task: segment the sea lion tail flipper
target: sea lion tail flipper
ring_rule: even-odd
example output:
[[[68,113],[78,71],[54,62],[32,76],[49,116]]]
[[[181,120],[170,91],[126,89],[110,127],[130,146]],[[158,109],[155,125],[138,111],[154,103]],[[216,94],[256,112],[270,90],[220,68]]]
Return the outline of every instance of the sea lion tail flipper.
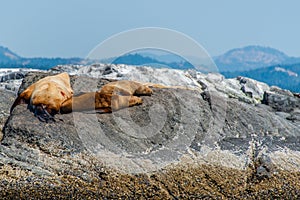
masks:
[[[142,104],[143,102],[142,98],[134,96],[130,96],[128,101],[129,103],[129,107],[132,107],[133,106]]]

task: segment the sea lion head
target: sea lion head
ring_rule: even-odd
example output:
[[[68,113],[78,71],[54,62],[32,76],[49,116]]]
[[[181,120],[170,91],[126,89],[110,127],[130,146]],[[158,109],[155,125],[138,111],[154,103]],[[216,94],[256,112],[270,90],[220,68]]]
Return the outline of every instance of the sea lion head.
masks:
[[[149,95],[149,96],[153,94],[153,90],[147,86],[143,85],[142,85],[136,89],[134,95],[139,95],[137,96],[144,95],[142,96],[148,95]]]
[[[58,85],[51,82],[44,82],[46,83],[42,85],[33,92],[31,98],[31,104],[34,105],[42,105],[45,110],[50,114],[53,115],[59,112],[61,106],[63,102],[64,102],[68,99],[71,98],[72,94],[68,92],[63,88]]]

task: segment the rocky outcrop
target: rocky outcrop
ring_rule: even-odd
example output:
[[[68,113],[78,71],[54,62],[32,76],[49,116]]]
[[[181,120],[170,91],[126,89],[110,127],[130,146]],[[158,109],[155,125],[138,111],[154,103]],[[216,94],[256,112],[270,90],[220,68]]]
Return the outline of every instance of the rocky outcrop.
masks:
[[[5,90],[0,90],[1,101],[0,102],[0,141],[2,140],[3,136],[2,130],[5,123],[9,116],[9,113],[10,107],[14,101],[15,97],[15,94],[11,92],[3,91]]]
[[[300,187],[298,183],[300,160],[299,98],[281,89],[274,89],[262,83],[247,78],[227,79],[218,74],[203,74],[193,71],[184,71],[143,67],[139,68],[120,65],[102,65],[101,64],[74,69],[77,74],[93,76],[71,76],[71,83],[75,93],[95,90],[113,79],[127,79],[181,86],[177,88],[154,89],[153,95],[143,97],[143,104],[111,113],[102,114],[94,112],[77,112],[55,116],[57,122],[49,123],[40,122],[24,105],[17,106],[10,115],[3,130],[4,136],[0,146],[0,185],[7,189],[0,189],[0,194],[12,195],[19,194],[26,198],[34,195],[51,197],[96,198],[122,198],[126,197],[175,199],[180,198],[224,198],[287,197],[294,198],[300,194]],[[35,81],[52,73],[71,70],[71,66],[60,66],[47,73],[36,72],[27,74],[19,92]],[[283,96],[286,98],[277,98],[276,94]],[[21,193],[22,189],[31,193]]]
[[[5,68],[1,69],[0,70],[0,89],[5,90],[12,92],[17,92],[25,75],[28,71],[37,71],[39,70],[27,69],[21,69],[15,68],[11,69],[7,68],[8,69]]]
[[[278,112],[283,112],[290,113],[296,110],[299,110],[300,108],[300,104],[299,97],[298,97],[294,95],[289,91],[284,90],[280,90],[279,88],[274,87],[269,91],[265,91],[263,101],[263,103],[271,107]]]

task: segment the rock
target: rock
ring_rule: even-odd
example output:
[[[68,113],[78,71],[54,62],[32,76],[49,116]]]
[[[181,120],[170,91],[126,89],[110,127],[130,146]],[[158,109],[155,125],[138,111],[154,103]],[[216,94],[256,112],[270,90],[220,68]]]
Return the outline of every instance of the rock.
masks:
[[[20,81],[7,81],[4,87],[5,89],[6,90],[14,92],[18,91],[18,89],[21,83]]]
[[[120,65],[108,64],[93,64],[95,65],[83,66],[72,66],[74,65],[58,66],[49,70],[58,73],[56,72],[61,72],[65,71],[71,74],[75,74],[81,76],[87,76],[95,78],[105,78],[121,80],[121,79],[155,83],[164,84],[170,86],[179,86],[177,85],[196,88],[200,87],[196,80],[192,78],[190,74],[181,70],[171,70],[163,68],[159,69],[154,69],[150,67],[143,66],[143,67],[130,66],[121,64]]]
[[[287,96],[294,97],[293,93],[291,91],[282,89],[276,86],[271,86],[269,90],[264,90],[266,91],[270,91],[275,93],[278,94],[285,96]]]
[[[12,72],[7,74],[0,77],[0,82],[4,82],[9,80],[13,80],[22,79],[24,78],[24,73],[23,73],[19,71],[17,72]]]
[[[0,94],[1,98],[0,103],[0,142],[2,139],[3,135],[2,130],[5,123],[9,116],[10,112],[10,107],[14,101],[15,97],[15,94],[11,92],[3,91],[5,90],[0,90]]]
[[[284,95],[281,93],[274,92],[270,91],[265,91],[264,96],[262,103],[263,103],[271,107],[277,111],[290,112],[291,112],[296,108],[300,108],[300,98],[295,97],[292,95]]]
[[[143,97],[143,104],[111,113],[79,112],[55,116],[56,123],[42,123],[27,109],[26,105],[18,105],[11,114],[3,130],[4,136],[0,146],[0,186],[6,186],[6,191],[0,189],[0,193],[12,198],[24,197],[30,198],[23,191],[40,198],[56,198],[60,197],[83,198],[155,198],[163,199],[194,198],[232,198],[285,197],[296,198],[300,193],[300,188],[297,182],[299,178],[300,134],[298,117],[299,111],[297,103],[291,103],[293,97],[264,90],[264,105],[253,99],[262,94],[259,84],[251,80],[225,79],[216,74],[206,74],[197,73],[190,77],[185,71],[158,69],[112,66],[98,69],[95,65],[83,69],[79,67],[74,70],[100,75],[98,78],[71,76],[71,85],[76,93],[94,91],[113,79],[122,74],[121,78],[127,78],[150,81],[152,77],[155,82],[174,85],[188,86],[190,89],[178,88],[154,89],[154,95]],[[32,83],[52,73],[33,72],[26,75],[20,88],[19,93]],[[271,96],[265,97],[266,93],[285,97],[280,99],[290,109],[277,108],[276,98]],[[247,83],[252,92],[252,97],[247,95],[241,88]]]
[[[269,89],[270,87],[266,84],[261,82],[255,81],[255,80],[244,77],[237,77],[237,80],[240,81],[241,87],[242,85],[241,89],[246,95],[259,101],[260,101],[263,99],[264,91],[270,90]]]
[[[291,121],[300,123],[300,109],[295,109],[294,111],[290,113],[288,117],[286,117],[286,119],[291,120]]]
[[[181,142],[185,141],[189,144],[193,138],[192,133],[201,132],[201,127],[208,127],[208,120],[200,120],[205,117],[205,113],[209,114],[207,101],[202,100],[200,92],[180,89],[154,89],[154,95],[150,97],[143,97],[144,101],[143,105],[126,109],[112,114],[93,114],[75,113],[67,115],[58,115],[59,119],[57,123],[47,124],[40,122],[27,110],[25,105],[17,106],[12,113],[8,122],[4,130],[6,138],[1,142],[6,145],[21,143],[18,145],[23,146],[24,142],[37,146],[52,155],[61,156],[75,152],[91,151],[94,155],[99,154],[97,159],[105,160],[110,166],[117,167],[124,165],[123,170],[127,172],[139,172],[156,170],[177,159],[186,151],[187,146]],[[107,83],[107,79],[84,79],[77,77],[72,77],[71,82],[76,94],[91,89],[95,86],[88,84],[102,85]],[[40,73],[36,74],[29,73],[25,80],[25,84],[20,88],[20,92],[33,82],[49,74]],[[120,154],[128,155],[130,159],[125,156],[123,159],[118,158]],[[164,155],[160,154],[163,147]],[[20,156],[20,151],[15,155]],[[190,116],[198,116],[191,119]]]
[[[95,78],[107,78],[121,80],[119,79],[133,80],[145,82],[150,82],[168,85],[169,86],[181,86],[198,89],[205,90],[209,87],[209,90],[215,90],[231,98],[235,98],[243,102],[253,104],[260,103],[263,98],[264,91],[269,90],[269,86],[263,83],[244,77],[239,77],[236,79],[225,79],[223,75],[215,73],[204,74],[196,71],[190,70],[185,71],[179,70],[172,70],[163,68],[161,69],[156,69],[149,67],[138,67],[125,65],[103,64],[96,64],[87,66],[69,65],[63,65],[52,68],[50,71],[55,72],[65,72],[82,76],[87,76]]]
[[[0,89],[8,90],[9,91],[17,93],[18,89],[22,82],[22,80],[27,72],[30,71],[39,71],[35,69],[29,69],[15,68],[11,69],[7,68],[7,69],[5,68],[1,69],[0,70]]]

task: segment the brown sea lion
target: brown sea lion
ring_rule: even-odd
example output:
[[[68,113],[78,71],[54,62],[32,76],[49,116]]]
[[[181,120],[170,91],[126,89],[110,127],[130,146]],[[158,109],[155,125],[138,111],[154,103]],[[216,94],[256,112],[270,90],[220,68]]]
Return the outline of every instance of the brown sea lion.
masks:
[[[113,94],[107,94],[99,92],[89,92],[78,96],[74,96],[63,103],[61,106],[60,112],[63,113],[68,113],[76,111],[86,111],[95,110],[100,111],[104,113],[115,111],[123,108],[130,107],[136,105],[142,104],[142,102],[143,102],[141,98],[136,96],[125,96]]]
[[[99,110],[103,112],[109,112],[136,105],[142,104],[142,98],[133,95],[151,95],[152,91],[149,87],[137,82],[123,80],[109,83],[105,85],[98,91],[85,93],[78,96],[73,96],[73,91],[70,85],[70,79],[68,73],[62,73],[60,74],[46,77],[31,85],[21,93],[15,101],[11,109],[11,112],[17,104],[27,103],[41,121],[48,121],[49,119],[53,119],[52,116],[57,113],[69,113],[73,111],[78,111]]]
[[[73,96],[73,91],[70,85],[70,76],[66,73],[62,73],[60,74],[46,77],[29,86],[26,90],[21,93],[15,101],[11,109],[11,112],[17,104],[27,103],[38,118],[42,121],[47,121],[50,119],[54,120],[53,115],[57,113],[69,113],[75,111],[80,111],[99,110],[103,112],[109,112],[136,105],[142,104],[143,100],[138,96],[147,95],[151,95],[154,91],[149,87],[166,88],[168,87],[162,85],[149,83],[142,83],[134,81],[123,80],[119,81],[111,82],[103,86],[99,91],[84,93],[78,96]]]
[[[69,113],[73,111],[99,110],[103,112],[110,112],[118,110],[123,108],[130,107],[136,105],[142,104],[142,100],[139,96],[146,95],[150,95],[153,93],[152,89],[142,83],[136,82],[134,81],[123,80],[111,82],[103,86],[99,91],[95,92],[86,93],[79,96],[74,97],[64,102],[61,108],[61,113]]]
[[[78,111],[99,110],[103,112],[110,112],[118,110],[123,108],[130,107],[136,105],[142,104],[142,98],[138,97],[144,95],[151,95],[153,92],[151,88],[145,84],[133,81],[123,80],[111,82],[105,85],[97,92],[93,92],[85,93],[81,95],[72,97],[63,103],[60,109],[61,113],[69,113],[73,111]]]
[[[51,119],[55,121],[53,117],[55,113],[69,113],[75,111],[80,111],[99,110],[103,112],[109,112],[136,105],[142,104],[143,100],[138,96],[147,95],[151,95],[154,91],[150,88],[183,88],[179,86],[165,86],[160,84],[144,83],[134,81],[124,80],[111,82],[103,86],[99,91],[84,93],[78,96],[73,96],[73,91],[70,85],[70,76],[66,73],[62,73],[60,74],[46,77],[29,86],[26,90],[21,93],[15,101],[11,108],[11,112],[17,104],[26,103],[30,106],[29,107],[41,121],[47,121]]]
[[[32,109],[39,119],[43,121],[46,120],[47,122],[47,117],[52,118],[50,117],[59,112],[61,107],[62,103],[69,99],[73,96],[73,91],[70,84],[70,76],[66,73],[62,73],[60,74],[46,77],[41,79],[35,83],[31,85],[20,94],[15,101],[11,108],[11,112],[18,104],[25,103],[29,104],[30,109]]]
[[[117,81],[111,82],[103,86],[98,92],[102,93],[103,94],[113,94],[125,96],[129,96],[136,95],[134,96],[150,95],[153,93],[152,89],[147,86],[146,84],[134,81],[124,80],[119,80],[121,81]]]

